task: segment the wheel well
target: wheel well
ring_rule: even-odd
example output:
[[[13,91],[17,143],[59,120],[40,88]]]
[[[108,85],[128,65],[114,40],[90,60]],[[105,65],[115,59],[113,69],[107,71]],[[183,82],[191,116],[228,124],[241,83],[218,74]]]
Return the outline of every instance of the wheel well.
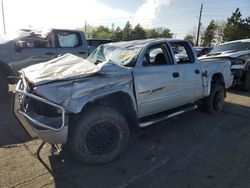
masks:
[[[96,100],[90,102],[85,105],[80,114],[77,115],[79,116],[88,108],[94,105],[103,105],[112,107],[118,110],[125,118],[128,122],[130,128],[133,129],[139,128],[137,118],[137,114],[132,100],[130,96],[127,94],[123,92],[118,92],[110,94],[109,94],[96,99]],[[78,119],[76,114],[76,116],[74,118]]]
[[[217,73],[213,75],[212,78],[212,84],[217,84],[215,83],[220,84],[225,88],[225,84],[223,75],[221,73]]]
[[[211,82],[212,86],[214,84],[219,84],[223,86],[223,87],[225,91],[225,84],[223,75],[220,73],[215,73],[212,77],[212,81]],[[226,92],[224,92],[225,98],[226,96]]]

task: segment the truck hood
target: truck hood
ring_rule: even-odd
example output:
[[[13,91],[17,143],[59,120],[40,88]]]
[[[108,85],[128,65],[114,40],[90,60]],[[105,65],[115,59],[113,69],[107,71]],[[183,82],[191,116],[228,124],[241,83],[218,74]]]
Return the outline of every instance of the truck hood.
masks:
[[[80,112],[84,104],[97,97],[117,91],[122,91],[131,89],[133,79],[132,74],[132,68],[121,66],[111,61],[104,62],[97,65],[94,64],[85,59],[69,54],[63,56],[47,62],[39,64],[23,69],[22,72],[26,79],[34,85],[34,93],[39,96],[64,107],[67,110],[74,113]]]
[[[250,53],[250,50],[245,50],[243,51],[227,51],[215,53],[210,53],[206,55],[200,57],[197,59],[203,59],[217,57],[229,57],[236,58],[243,55],[248,54]]]
[[[59,57],[51,60],[47,62],[43,63],[36,64],[28,67],[21,70],[22,75],[31,83],[35,86],[37,86],[55,81],[69,80],[78,78],[87,77],[97,73],[101,70],[101,66],[97,66],[89,61],[80,57],[70,54],[66,54],[64,55]]]

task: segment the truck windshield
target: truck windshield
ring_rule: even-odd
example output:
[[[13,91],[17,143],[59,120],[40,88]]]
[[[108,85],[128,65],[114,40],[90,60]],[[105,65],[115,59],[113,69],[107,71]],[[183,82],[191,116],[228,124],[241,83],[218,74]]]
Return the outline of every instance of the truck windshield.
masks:
[[[142,48],[143,47],[122,47],[110,45],[102,45],[92,52],[88,58],[88,60],[96,64],[106,61],[108,61],[110,60],[118,64],[123,65],[127,65],[133,61],[135,61]]]
[[[234,42],[220,45],[216,47],[211,50],[210,54],[221,52],[228,51],[239,51],[250,50],[250,42],[242,42],[238,41],[240,42]]]

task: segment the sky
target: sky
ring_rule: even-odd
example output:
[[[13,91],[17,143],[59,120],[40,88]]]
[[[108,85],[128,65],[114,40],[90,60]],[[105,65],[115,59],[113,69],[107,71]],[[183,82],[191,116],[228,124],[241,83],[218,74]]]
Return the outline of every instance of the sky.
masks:
[[[107,0],[1,0],[4,4],[6,28],[8,33],[17,29],[22,28],[46,29],[51,28],[58,28],[73,29],[83,27],[86,20],[88,24],[95,26],[100,25],[108,26],[110,29],[113,22],[116,28],[118,26],[123,27],[128,20],[133,24],[133,26],[139,23],[146,28],[163,27],[169,28],[174,35],[174,37],[182,39],[186,34],[194,31],[198,24],[198,20],[201,3],[203,3],[202,26],[206,27],[212,19],[217,20],[226,20],[236,8],[240,8],[243,18],[250,16],[250,0],[176,0]],[[0,9],[0,34],[3,35],[2,12]]]

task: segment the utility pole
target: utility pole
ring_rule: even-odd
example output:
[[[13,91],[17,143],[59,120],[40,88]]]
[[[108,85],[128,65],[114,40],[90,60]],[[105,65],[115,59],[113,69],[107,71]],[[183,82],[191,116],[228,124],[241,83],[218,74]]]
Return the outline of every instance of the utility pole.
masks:
[[[87,35],[87,20],[85,20],[85,26],[84,27],[86,37]]]
[[[196,46],[200,45],[199,44],[199,37],[200,33],[201,21],[203,6],[203,4],[201,4],[200,12],[198,25],[198,29],[196,42]]]
[[[4,7],[3,0],[1,0],[2,10],[2,14],[3,24],[4,34],[6,34],[5,20]]]

